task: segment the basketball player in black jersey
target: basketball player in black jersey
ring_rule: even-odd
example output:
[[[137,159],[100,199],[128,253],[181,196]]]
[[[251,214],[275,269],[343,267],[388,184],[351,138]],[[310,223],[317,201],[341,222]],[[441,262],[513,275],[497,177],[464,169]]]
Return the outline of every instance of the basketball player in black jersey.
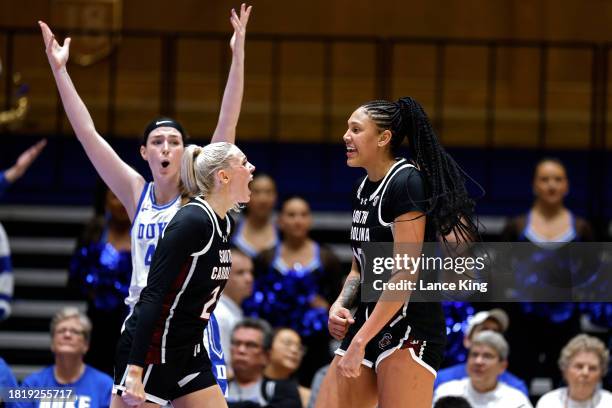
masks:
[[[373,101],[362,105],[349,118],[348,129],[343,138],[347,148],[347,164],[352,167],[363,167],[368,173],[356,186],[353,199],[353,221],[351,231],[351,244],[354,256],[351,270],[339,297],[329,311],[329,329],[332,336],[342,341],[323,383],[316,406],[321,408],[348,407],[431,407],[435,374],[442,360],[446,329],[440,303],[408,302],[409,292],[399,299],[367,303],[358,298],[361,275],[373,273],[363,269],[360,258],[362,242],[421,243],[451,236],[457,241],[477,236],[477,228],[472,219],[473,203],[466,190],[462,171],[441,146],[421,105],[408,96],[395,102]],[[413,162],[396,158],[401,143],[406,136],[409,141],[409,149]],[[353,315],[349,310],[354,305],[358,307]]]
[[[203,344],[202,333],[228,279],[231,266],[229,237],[234,223],[227,212],[241,203],[248,202],[250,197],[249,185],[254,168],[236,145],[223,142],[200,147],[192,145],[186,148],[182,159],[181,180],[192,199],[178,211],[165,230],[153,257],[147,283],[120,339],[117,355],[115,378],[121,398],[114,394],[111,407],[137,406],[147,400],[147,406],[164,405],[171,400],[173,407],[226,407],[226,402],[211,370],[211,364]]]

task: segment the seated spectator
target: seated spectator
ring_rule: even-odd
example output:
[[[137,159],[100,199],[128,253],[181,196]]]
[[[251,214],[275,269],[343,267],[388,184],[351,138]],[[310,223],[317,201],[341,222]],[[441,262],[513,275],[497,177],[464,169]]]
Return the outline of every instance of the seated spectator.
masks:
[[[515,408],[519,407],[528,408],[532,406],[528,398],[519,390],[499,381],[498,377],[506,370],[509,351],[509,346],[501,334],[488,330],[479,333],[472,338],[467,365],[468,378],[446,382],[437,388],[434,395],[434,401],[446,396],[462,396],[475,408]]]
[[[483,311],[476,313],[470,321],[463,340],[465,349],[470,349],[472,339],[479,333],[483,331],[488,330],[503,334],[508,328],[509,324],[509,320],[508,316],[504,310],[496,308],[488,311]],[[434,384],[434,388],[438,387],[442,384],[449,381],[463,379],[468,376],[467,368],[467,363],[461,363],[456,365],[439,370]],[[519,378],[509,372],[504,370],[499,377],[499,381],[517,389],[528,397],[528,392],[526,384]]]
[[[289,380],[293,379],[302,361],[305,351],[298,333],[289,328],[277,328],[274,332],[270,354],[269,362],[264,371],[264,375],[268,378],[275,380]],[[298,386],[299,391],[303,406],[307,406],[310,398],[310,390],[302,386]]]
[[[122,325],[128,313],[124,300],[128,295],[132,268],[130,229],[131,222],[125,209],[113,192],[100,180],[96,189],[95,216],[88,222],[73,254],[69,270],[70,274],[69,285],[75,294],[81,292],[88,302],[87,314],[91,321],[93,328],[88,355],[86,359],[89,364],[111,375],[113,371],[113,363],[115,355],[114,345],[118,343]]]
[[[43,388],[56,387],[73,388],[76,395],[76,400],[72,406],[98,408],[109,407],[110,403],[113,382],[111,377],[84,363],[84,357],[88,350],[92,327],[89,319],[75,308],[67,307],[57,313],[51,321],[51,347],[55,360],[55,364],[25,378],[22,384],[22,388]],[[14,406],[18,408],[35,408],[49,406],[49,402],[31,402],[15,403]]]
[[[563,377],[567,383],[567,387],[558,388],[543,395],[537,403],[536,408],[604,408],[612,407],[612,393],[606,390],[601,389],[600,382],[608,370],[609,352],[602,341],[595,337],[581,334],[572,339],[562,350],[558,361]]]
[[[556,306],[526,304],[523,309],[538,313],[543,317],[550,317],[556,320],[555,323],[562,321],[557,315],[562,316],[566,320],[572,317],[572,313],[563,313],[564,309],[571,308],[571,287],[583,279],[588,279],[596,268],[594,264],[582,265],[584,262],[572,262],[564,248],[569,242],[594,241],[592,229],[587,221],[574,215],[564,204],[565,197],[569,192],[569,183],[565,167],[558,159],[547,158],[538,162],[535,168],[532,187],[535,199],[527,214],[516,217],[509,221],[502,234],[503,241],[532,243],[523,250],[515,252],[513,263],[513,274],[515,278],[515,299],[523,302],[537,299],[543,287],[551,285],[559,290],[566,289],[568,299]],[[559,349],[567,340],[559,344]],[[566,333],[572,333],[568,327]],[[565,299],[554,299],[561,302]]]
[[[228,377],[232,378],[231,367],[231,334],[235,325],[243,319],[244,315],[241,307],[242,301],[252,295],[253,289],[253,263],[250,257],[237,248],[232,248],[231,252],[232,258],[231,272],[228,280],[214,312],[219,325],[221,342],[228,371]]]
[[[535,243],[550,242],[593,241],[593,232],[591,226],[585,219],[575,216],[564,204],[564,200],[569,191],[569,183],[565,167],[559,159],[553,158],[546,158],[539,161],[535,168],[532,187],[535,199],[531,209],[528,213],[511,219],[502,233],[503,240],[509,242],[516,242],[527,241]]]
[[[240,221],[232,238],[232,243],[251,258],[255,258],[263,251],[274,247],[279,243],[278,232],[273,219],[273,212],[276,204],[277,196],[276,184],[272,177],[263,173],[257,173],[250,184],[251,195],[250,200],[245,209],[245,217]]]
[[[253,296],[244,302],[245,314],[262,318],[269,322],[274,327],[289,327],[296,331],[301,337],[308,350],[299,374],[301,383],[308,385],[317,369],[329,363],[332,358],[329,345],[330,337],[327,330],[328,310],[340,290],[342,281],[342,273],[339,261],[330,249],[320,245],[309,237],[312,221],[309,204],[301,197],[294,196],[284,201],[279,214],[278,224],[282,234],[282,242],[274,248],[263,252],[255,261],[256,280]]]
[[[10,248],[8,238],[2,224],[0,224],[0,321],[6,319],[10,316],[11,310],[10,301],[12,300],[14,285]],[[0,198],[6,189],[20,178],[21,178],[46,145],[46,139],[43,139],[29,148],[20,155],[14,165],[4,171],[0,171]]]
[[[510,314],[521,318],[521,326],[515,326],[508,336],[519,359],[512,359],[512,370],[526,380],[536,377],[551,377],[558,383],[557,356],[562,347],[570,340],[572,334],[586,329],[584,323],[590,321],[607,326],[610,313],[602,312],[601,303],[572,303],[572,286],[590,280],[598,268],[599,256],[583,256],[569,244],[573,242],[589,242],[595,240],[593,230],[588,221],[574,214],[564,203],[571,190],[567,170],[558,158],[544,158],[536,163],[531,188],[535,197],[531,207],[526,213],[509,220],[502,234],[502,240],[508,242],[526,242],[521,251],[513,251],[513,270],[516,286],[514,296],[517,301],[510,306]],[[527,301],[540,298],[542,287],[554,286],[560,295],[555,303]],[[530,336],[534,329],[547,334],[546,336]],[[598,287],[606,295],[609,287]],[[597,251],[594,245],[589,251]],[[533,361],[539,361],[534,368]]]
[[[264,370],[268,362],[272,339],[272,331],[268,323],[260,319],[246,318],[235,326],[232,335],[231,344],[232,366],[234,373],[234,378],[229,383],[229,395],[227,399],[230,408],[253,408],[257,407],[280,408],[298,408],[302,406],[300,396],[295,382],[290,380],[273,380],[264,376]]]

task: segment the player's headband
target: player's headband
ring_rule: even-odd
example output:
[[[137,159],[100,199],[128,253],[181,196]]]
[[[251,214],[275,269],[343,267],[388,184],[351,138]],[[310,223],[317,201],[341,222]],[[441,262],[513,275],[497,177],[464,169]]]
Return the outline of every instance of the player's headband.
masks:
[[[150,122],[145,129],[144,132],[142,145],[146,146],[147,141],[149,136],[151,132],[157,128],[162,127],[170,127],[175,129],[180,132],[184,142],[185,142],[186,136],[183,128],[181,124],[173,119],[165,117],[160,117]]]

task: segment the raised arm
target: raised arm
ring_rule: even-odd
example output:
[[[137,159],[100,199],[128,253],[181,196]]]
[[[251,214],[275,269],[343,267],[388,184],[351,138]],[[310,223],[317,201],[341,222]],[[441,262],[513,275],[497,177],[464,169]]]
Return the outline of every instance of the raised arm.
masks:
[[[134,218],[138,200],[145,183],[144,178],[124,162],[104,139],[97,132],[90,114],[77,92],[66,69],[69,54],[70,38],[65,39],[64,44],[60,46],[49,27],[44,22],[39,21],[45,45],[46,52],[66,114],[78,139],[83,146],[87,155],[98,173],[123,204],[126,209],[131,220]]]
[[[46,139],[43,139],[23,152],[19,157],[14,165],[4,171],[0,171],[0,197],[2,196],[7,188],[24,174],[32,163],[38,156],[46,144]]]
[[[27,170],[33,162],[39,155],[46,145],[47,141],[43,139],[27,149],[19,156],[15,164],[9,168],[5,171],[4,176],[7,182],[12,184],[22,176]]]
[[[212,138],[211,143],[223,141],[233,143],[235,142],[236,130],[243,96],[244,82],[245,41],[246,29],[252,6],[247,7],[242,3],[239,17],[232,8],[230,20],[234,29],[234,33],[230,41],[230,46],[232,50],[232,61],[222,101],[220,113],[218,122]]]

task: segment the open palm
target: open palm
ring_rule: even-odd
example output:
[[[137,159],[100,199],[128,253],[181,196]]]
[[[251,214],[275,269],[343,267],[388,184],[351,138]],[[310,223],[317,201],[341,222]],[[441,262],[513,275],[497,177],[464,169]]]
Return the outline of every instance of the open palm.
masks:
[[[232,25],[234,29],[234,33],[230,41],[230,46],[233,52],[240,50],[244,48],[244,44],[246,32],[246,28],[252,7],[251,5],[247,7],[243,2],[240,9],[240,16],[237,15],[234,9],[231,10],[231,16],[230,20]]]
[[[44,139],[29,148],[20,155],[16,162],[16,166],[18,166],[22,173],[26,171],[32,163],[39,155],[48,142]]]
[[[71,39],[69,37],[65,39],[63,46],[60,46],[53,33],[47,24],[39,20],[39,23],[42,33],[48,59],[53,69],[58,70],[66,66],[69,56],[69,48]]]

